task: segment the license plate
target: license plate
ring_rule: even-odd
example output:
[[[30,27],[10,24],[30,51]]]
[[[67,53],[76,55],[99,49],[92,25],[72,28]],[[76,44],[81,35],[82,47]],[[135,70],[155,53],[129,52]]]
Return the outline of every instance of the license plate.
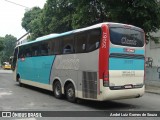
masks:
[[[125,89],[129,89],[132,88],[132,85],[125,85],[124,87]]]

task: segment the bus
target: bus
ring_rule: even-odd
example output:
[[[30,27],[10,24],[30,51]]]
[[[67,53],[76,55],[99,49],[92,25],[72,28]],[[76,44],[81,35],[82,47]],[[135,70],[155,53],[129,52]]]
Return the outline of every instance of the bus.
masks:
[[[57,98],[61,98],[62,96],[66,96],[66,99],[71,102],[75,102],[77,98],[91,100],[101,101],[121,99],[130,98],[136,98],[141,97],[144,93],[145,87],[144,83],[145,55],[145,34],[142,29],[132,25],[124,24],[120,23],[104,22],[92,26],[58,34],[51,35],[38,38],[33,41],[19,45],[15,49],[13,63],[14,78],[20,85],[25,84],[53,91],[54,96]]]

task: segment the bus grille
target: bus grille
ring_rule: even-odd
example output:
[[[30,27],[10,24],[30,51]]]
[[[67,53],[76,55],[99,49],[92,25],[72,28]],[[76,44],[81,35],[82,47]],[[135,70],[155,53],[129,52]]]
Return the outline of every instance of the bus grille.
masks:
[[[82,83],[82,87],[83,97],[86,98],[90,98],[97,99],[97,72],[89,72],[83,71],[83,74],[82,79],[83,77]]]

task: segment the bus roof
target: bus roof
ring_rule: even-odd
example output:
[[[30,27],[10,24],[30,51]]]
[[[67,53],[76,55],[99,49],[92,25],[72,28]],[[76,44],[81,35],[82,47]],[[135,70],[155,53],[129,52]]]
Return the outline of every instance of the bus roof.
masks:
[[[78,33],[79,32],[88,30],[96,28],[99,28],[103,25],[101,24],[106,24],[110,26],[124,26],[133,27],[137,29],[138,29],[138,30],[143,32],[144,31],[140,28],[132,25],[119,23],[109,22],[103,22],[105,23],[101,23],[87,27],[83,28],[77,29],[70,31],[58,34],[58,33],[51,34],[40,37],[39,36],[36,40],[21,44],[17,46],[17,47],[26,45],[42,41],[48,40],[54,38],[60,37],[74,33]]]

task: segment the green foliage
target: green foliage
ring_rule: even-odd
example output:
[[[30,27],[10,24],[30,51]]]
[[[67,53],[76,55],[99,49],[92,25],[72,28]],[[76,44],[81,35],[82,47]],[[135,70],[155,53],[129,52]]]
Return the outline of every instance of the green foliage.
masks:
[[[30,31],[31,35],[32,34],[30,38],[30,39],[34,39],[44,34],[42,34],[41,26],[41,22],[40,22],[42,11],[39,7],[35,7],[25,12],[24,16],[22,20],[22,25],[21,23],[22,27],[27,31]]]
[[[15,36],[9,35],[7,35],[3,38],[0,38],[0,41],[2,39],[3,45],[3,49],[0,53],[0,56],[1,62],[9,61],[10,56],[14,55],[13,54],[13,53],[16,43],[17,38],[13,37]]]
[[[47,0],[47,2],[44,7],[42,17],[42,22],[43,30],[45,33],[46,34],[58,32],[64,32],[70,30],[72,30],[73,29],[71,25],[72,21],[72,16],[74,11],[74,7],[71,0]]]
[[[158,2],[157,4],[157,0],[47,0],[47,1],[43,9],[37,8],[38,7],[31,9],[32,10],[26,12],[23,19],[22,20],[22,27],[26,29],[26,30],[30,30],[31,34],[30,38],[34,39],[37,37],[48,34],[52,33],[56,33],[68,31],[74,29],[80,28],[99,23],[104,22],[116,22],[130,24],[137,26],[145,30],[147,40],[151,39],[154,37],[149,34],[152,32],[156,32],[160,27],[160,6]]]
[[[2,37],[0,37],[0,50],[1,52],[4,48],[4,38]]]
[[[93,0],[82,0],[80,1],[76,1],[74,2],[76,6],[76,9],[73,15],[73,19],[72,17],[73,22],[72,24],[73,28],[79,28],[84,27],[98,23],[100,23],[106,21],[107,21],[107,14],[104,9],[109,7],[104,5],[104,3],[107,1]]]
[[[111,21],[119,22],[123,23],[130,24],[137,26],[145,30],[147,40],[151,39],[149,38],[154,38],[149,34],[152,32],[156,32],[160,27],[160,7],[157,2],[156,0],[121,0],[111,0],[113,1],[108,1],[108,5],[110,6],[110,17]],[[113,6],[115,7],[112,7]]]

